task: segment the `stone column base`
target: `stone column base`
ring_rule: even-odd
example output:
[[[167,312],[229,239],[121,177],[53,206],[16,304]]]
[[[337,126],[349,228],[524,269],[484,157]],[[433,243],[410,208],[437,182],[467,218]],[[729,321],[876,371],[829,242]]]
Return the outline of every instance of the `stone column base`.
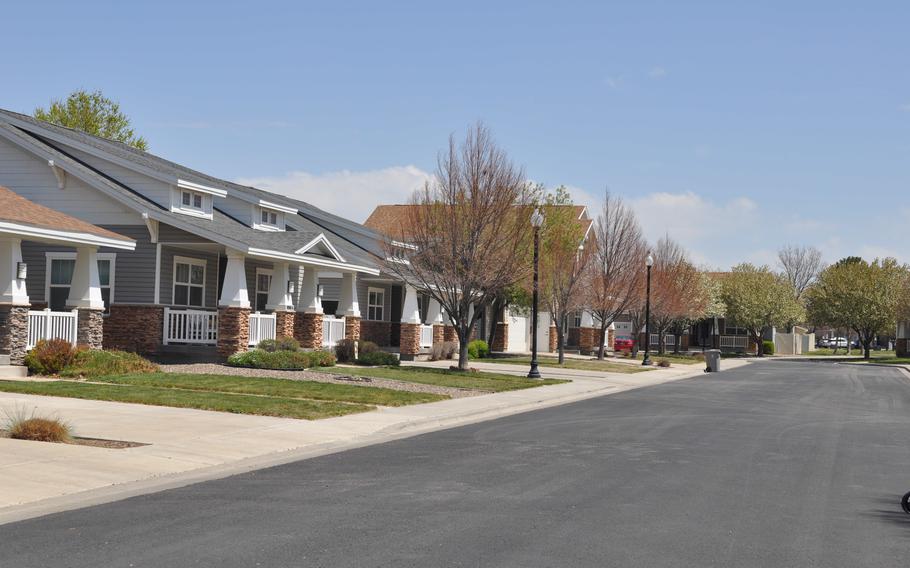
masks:
[[[910,349],[910,340],[903,338],[895,340],[895,348],[897,357],[907,357],[910,352],[909,347]]]
[[[247,308],[238,308],[230,307],[218,309],[218,330],[217,347],[219,355],[226,357],[249,349],[249,318],[251,310]]]
[[[415,356],[419,353],[420,347],[420,324],[400,323],[400,356],[401,360],[409,361],[414,360]]]
[[[444,325],[444,342],[452,342],[456,344],[458,343],[458,337],[454,326],[450,325]]]
[[[103,310],[83,308],[79,308],[77,318],[77,346],[84,347],[94,350],[99,350],[103,348],[104,326]]]
[[[615,343],[615,330],[609,328],[606,333],[607,337],[606,338],[606,348],[611,351],[614,351]]]
[[[583,327],[578,329],[578,344],[580,353],[587,355],[594,353],[598,348],[599,329]]]
[[[319,313],[302,313],[298,312],[295,316],[295,321],[294,336],[300,343],[302,348],[311,349],[322,349],[323,331],[322,323],[323,321],[323,314]]]
[[[345,339],[356,341],[359,341],[361,337],[361,318],[356,316],[345,316]]]
[[[490,346],[492,352],[504,352],[508,351],[508,336],[509,324],[504,322],[500,322],[496,324],[496,333],[494,339],[493,345]]]
[[[163,324],[164,308],[156,306],[140,305],[124,305],[112,304],[109,314],[104,321],[104,332],[103,343],[106,349],[115,349],[146,354],[153,354],[158,351],[163,339]]]
[[[433,324],[433,346],[442,345],[445,341],[445,326],[441,324]]]
[[[558,341],[557,328],[555,325],[550,327],[549,332],[549,343],[548,347],[550,352],[556,352],[558,348]]]
[[[9,356],[11,365],[22,365],[27,350],[28,336],[28,316],[29,306],[16,306],[8,305],[0,305],[0,354]]]
[[[295,321],[296,312],[290,311],[276,311],[276,338],[294,337]]]

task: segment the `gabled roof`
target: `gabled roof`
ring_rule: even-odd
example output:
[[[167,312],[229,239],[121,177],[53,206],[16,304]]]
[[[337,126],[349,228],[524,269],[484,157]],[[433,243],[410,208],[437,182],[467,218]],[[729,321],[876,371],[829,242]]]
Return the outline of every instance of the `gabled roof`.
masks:
[[[90,135],[80,131],[40,121],[29,116],[0,109],[0,135],[9,139],[54,162],[132,209],[146,213],[152,218],[234,248],[249,249],[252,254],[266,255],[272,252],[292,260],[301,260],[338,268],[348,267],[378,274],[380,265],[377,261],[379,246],[371,246],[369,234],[359,234],[354,223],[324,212],[306,203],[254,188],[219,179],[118,142]],[[288,211],[297,210],[297,215],[289,223],[297,230],[281,232],[259,232],[215,207],[212,220],[191,217],[172,212],[124,183],[80,160],[64,149],[64,144],[175,184],[188,182],[218,191],[225,191],[238,198],[257,204],[264,201],[271,207],[285,207]],[[322,254],[296,253],[320,234],[331,243],[341,261]]]
[[[134,240],[31,201],[0,185],[0,233],[15,234],[27,237],[41,238],[63,242],[69,242],[129,249],[135,249]]]

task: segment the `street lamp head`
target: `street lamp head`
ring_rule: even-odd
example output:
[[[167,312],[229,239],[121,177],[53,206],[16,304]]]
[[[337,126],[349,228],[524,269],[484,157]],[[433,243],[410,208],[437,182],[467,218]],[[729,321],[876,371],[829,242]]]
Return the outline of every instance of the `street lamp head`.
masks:
[[[540,212],[539,208],[536,208],[530,218],[532,226],[535,228],[539,228],[543,225],[544,221],[544,215]]]
[[[654,259],[651,253],[649,252],[646,258],[646,266],[648,267],[652,267],[654,263]]]

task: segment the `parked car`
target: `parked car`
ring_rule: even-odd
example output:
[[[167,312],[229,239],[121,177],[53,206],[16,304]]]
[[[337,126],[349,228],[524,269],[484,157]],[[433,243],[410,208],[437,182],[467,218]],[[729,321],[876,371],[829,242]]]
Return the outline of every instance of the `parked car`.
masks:
[[[822,338],[817,341],[816,346],[818,348],[828,348],[831,341],[827,338]]]
[[[838,337],[836,338],[832,338],[829,343],[829,347],[834,348],[845,348],[848,346],[848,342],[846,338],[842,337]]]
[[[633,339],[620,339],[618,338],[614,340],[614,351],[621,352],[627,351],[631,353],[633,346]]]

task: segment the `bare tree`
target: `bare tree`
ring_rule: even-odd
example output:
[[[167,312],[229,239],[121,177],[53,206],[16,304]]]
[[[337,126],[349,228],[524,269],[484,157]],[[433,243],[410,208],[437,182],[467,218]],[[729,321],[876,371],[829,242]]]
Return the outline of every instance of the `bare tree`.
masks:
[[[601,211],[595,224],[592,257],[587,275],[588,290],[587,304],[599,323],[599,341],[598,358],[603,359],[607,328],[621,314],[635,306],[639,300],[643,300],[643,291],[646,252],[647,248],[637,219],[633,210],[618,198],[606,191]],[[633,337],[637,339],[637,330],[633,327]]]
[[[651,317],[658,335],[658,352],[662,355],[665,351],[665,337],[668,330],[675,328],[681,332],[702,315],[708,301],[702,278],[696,267],[689,261],[685,251],[680,245],[668,237],[664,237],[658,243],[654,253],[654,264],[652,271]],[[675,339],[679,342],[679,333]]]
[[[487,128],[479,123],[469,131],[461,145],[450,135],[448,150],[439,155],[436,176],[412,197],[406,228],[402,226],[400,235],[392,235],[387,243],[386,269],[416,286],[437,302],[453,322],[460,345],[458,368],[468,370],[467,346],[471,330],[481,311],[471,311],[471,304],[486,305],[514,283],[524,281],[530,269],[529,246],[531,205],[534,192],[520,168],[514,165],[503,150],[497,146]]]
[[[815,282],[825,266],[822,260],[822,252],[816,248],[809,246],[803,246],[787,245],[778,251],[778,259],[784,275],[795,291],[796,299],[801,299],[806,290]]]
[[[558,360],[561,365],[565,358],[565,328],[569,315],[584,305],[584,298],[578,293],[583,284],[582,278],[590,257],[590,248],[583,245],[590,222],[579,220],[569,194],[565,187],[561,186],[555,192],[546,196],[543,208],[545,220],[541,234],[541,244],[540,267],[542,296],[545,305],[557,327]]]

